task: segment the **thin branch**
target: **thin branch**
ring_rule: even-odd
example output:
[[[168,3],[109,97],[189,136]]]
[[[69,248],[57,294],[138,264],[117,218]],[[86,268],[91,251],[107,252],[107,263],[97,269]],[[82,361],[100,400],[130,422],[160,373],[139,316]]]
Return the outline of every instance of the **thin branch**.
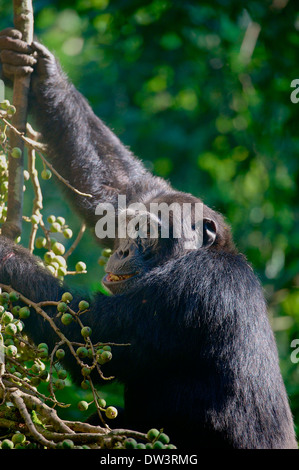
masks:
[[[69,421],[65,420],[65,424],[69,426],[73,431],[77,432],[96,433],[102,434],[106,434],[110,431],[99,426],[92,425],[88,423],[79,421]]]
[[[2,402],[0,402],[0,405],[2,405],[5,400],[5,388],[3,384],[2,378],[5,373],[4,351],[4,346],[3,337],[1,333],[0,334],[0,388],[4,391],[3,396],[4,394]]]
[[[82,238],[86,229],[86,225],[84,222],[81,226],[80,230],[76,238],[66,253],[65,252],[64,258],[67,259],[73,252],[78,245]],[[68,272],[67,274],[72,274],[72,272]],[[76,270],[76,274],[78,273]]]
[[[33,209],[32,214],[34,214],[41,218],[40,210],[41,211],[43,207],[43,198],[38,176],[38,173],[35,166],[36,159],[35,150],[32,148],[28,148],[28,169],[33,187],[35,196],[33,202]],[[33,254],[35,238],[38,228],[38,224],[32,224],[32,226],[29,241],[29,251]],[[33,139],[35,135],[31,130],[29,126],[27,126],[27,130]]]
[[[15,392],[10,393],[10,399],[15,405],[18,409],[23,419],[31,434],[36,440],[38,442],[44,446],[51,448],[55,448],[56,444],[52,441],[50,441],[43,436],[40,432],[38,432],[33,422],[24,402],[20,391],[16,390]]]
[[[252,56],[261,30],[261,26],[258,23],[254,22],[250,22],[246,30],[240,50],[240,57],[242,61],[244,64],[248,64],[250,61]]]
[[[13,291],[18,293],[20,300],[30,307],[34,308],[36,312],[49,322],[50,325],[62,342],[67,345],[71,353],[74,357],[77,363],[81,368],[86,367],[91,370],[96,368],[102,379],[106,380],[110,380],[114,378],[114,376],[108,377],[104,377],[100,368],[95,358],[91,366],[87,364],[80,360],[74,349],[74,343],[69,340],[61,331],[57,326],[53,320],[41,307],[41,305],[56,306],[60,302],[50,301],[41,302],[37,303],[32,301],[19,292],[18,292],[10,286],[2,284],[0,286],[4,291],[11,292]],[[79,325],[82,329],[83,325],[78,316],[69,306],[68,308],[69,311],[78,322]]]
[[[40,401],[37,397],[30,395],[25,394],[23,398],[26,405],[29,409],[33,409],[39,413],[42,416],[46,417],[47,419],[53,426],[56,431],[69,433],[72,434],[75,432],[57,416],[56,410],[48,406]]]
[[[66,343],[70,351],[75,358],[79,366],[83,368],[84,364],[78,357],[74,349],[71,341],[69,341],[57,326],[53,320],[39,305],[39,304],[34,302],[27,298],[22,294],[18,292],[21,301],[35,309],[36,312],[44,318],[44,319],[48,321],[52,328],[60,339],[65,343]],[[0,283],[0,287],[6,291],[11,292],[17,292],[9,286]]]

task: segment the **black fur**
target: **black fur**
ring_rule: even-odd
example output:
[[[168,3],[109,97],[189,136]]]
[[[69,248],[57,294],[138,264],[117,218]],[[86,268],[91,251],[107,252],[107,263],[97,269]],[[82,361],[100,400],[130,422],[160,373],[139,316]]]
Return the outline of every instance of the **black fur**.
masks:
[[[169,257],[169,251],[161,251],[157,262],[136,278],[131,288],[124,292],[110,297],[99,294],[90,300],[92,309],[84,315],[84,322],[93,328],[92,341],[131,343],[129,347],[113,347],[113,360],[102,367],[105,375],[114,375],[125,384],[125,410],[121,426],[146,431],[151,427],[164,428],[179,449],[222,448],[297,448],[287,396],[280,372],[275,341],[269,324],[261,286],[244,257],[237,252],[232,243],[228,229],[221,216],[205,206],[205,215],[213,220],[217,226],[217,237],[213,246],[189,252],[173,249],[173,256]],[[68,81],[47,51],[36,45],[40,58],[32,76],[31,107],[49,150],[51,160],[56,169],[79,190],[92,194],[92,199],[79,196],[66,189],[74,206],[92,228],[96,224],[95,208],[100,201],[116,203],[117,194],[126,194],[128,202],[173,201],[183,201],[190,196],[174,191],[168,183],[151,175],[94,114],[82,96]],[[67,287],[61,285],[24,249],[2,237],[0,251],[0,281],[11,285],[33,301],[58,300]],[[54,331],[38,316],[32,314],[25,325],[36,342],[46,340],[52,347],[57,340]],[[81,341],[80,330],[74,325],[63,327],[59,321],[60,326],[73,341]],[[69,355],[65,361],[74,376],[81,376],[74,361]],[[75,296],[74,307],[81,298],[88,298],[88,293]],[[8,44],[0,38],[2,48],[11,47],[12,41]]]
[[[150,426],[163,427],[179,448],[223,447],[244,448],[295,448],[296,444],[288,402],[279,369],[275,342],[268,322],[265,304],[260,286],[243,256],[222,252],[194,251],[154,269],[137,282],[134,290],[125,294],[108,297],[98,294],[93,301],[91,312],[84,314],[84,323],[93,327],[92,341],[130,342],[132,346],[114,347],[112,362],[103,366],[104,375],[115,374],[126,386],[126,405],[123,426],[146,431]],[[22,248],[2,238],[1,259],[11,252],[16,254],[1,265],[0,279],[33,300],[59,299],[65,289]],[[51,347],[58,339],[47,323],[38,316],[33,314],[25,323],[35,342],[46,340]],[[81,341],[79,328],[75,325],[64,327],[58,324],[73,341]],[[66,365],[76,376],[79,372],[73,360],[68,356]],[[76,308],[78,297],[72,304]]]

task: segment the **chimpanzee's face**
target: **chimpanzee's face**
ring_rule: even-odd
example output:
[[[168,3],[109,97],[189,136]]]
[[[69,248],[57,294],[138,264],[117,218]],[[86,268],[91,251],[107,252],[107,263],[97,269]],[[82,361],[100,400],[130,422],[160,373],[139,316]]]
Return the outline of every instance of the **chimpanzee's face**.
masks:
[[[106,266],[106,275],[103,280],[103,284],[108,288],[111,293],[116,294],[122,293],[133,288],[136,280],[156,266],[163,264],[171,259],[181,256],[191,249],[197,249],[203,247],[208,247],[212,245],[216,238],[216,222],[207,218],[202,218],[196,229],[194,225],[194,220],[190,219],[191,224],[190,228],[183,217],[183,211],[176,217],[173,212],[166,222],[153,216],[150,212],[146,212],[138,219],[138,223],[130,216],[126,217],[127,230],[126,232],[127,236],[123,238],[117,238],[115,241],[114,252],[111,256]],[[199,238],[201,240],[200,247],[195,243]],[[194,247],[190,247],[190,240],[193,240]],[[175,232],[180,228],[180,236]]]
[[[137,278],[161,262],[159,254],[158,240],[137,238],[133,239],[129,237],[125,239],[120,239],[116,249],[109,259],[105,269],[107,273],[103,280],[103,284],[114,294],[126,291],[132,288]]]

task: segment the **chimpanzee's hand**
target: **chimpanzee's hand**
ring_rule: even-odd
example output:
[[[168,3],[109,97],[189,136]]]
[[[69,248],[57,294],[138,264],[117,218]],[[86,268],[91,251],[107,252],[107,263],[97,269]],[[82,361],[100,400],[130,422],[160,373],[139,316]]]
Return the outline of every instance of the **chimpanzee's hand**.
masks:
[[[30,45],[23,41],[21,32],[12,28],[8,28],[0,31],[0,56],[2,67],[2,73],[5,78],[12,80],[14,76],[28,74],[34,72],[34,79],[41,81],[45,80],[54,74],[57,75],[57,63],[54,56],[43,46],[35,41]]]
[[[18,263],[17,258],[18,260],[18,245],[11,240],[5,237],[0,235],[0,282],[6,284],[10,284],[11,280],[11,274],[10,276],[6,268],[9,267],[11,262]]]
[[[18,245],[13,241],[8,238],[1,235],[0,236],[0,268],[2,264],[4,260],[5,260],[9,257],[15,256],[17,252],[18,249]]]

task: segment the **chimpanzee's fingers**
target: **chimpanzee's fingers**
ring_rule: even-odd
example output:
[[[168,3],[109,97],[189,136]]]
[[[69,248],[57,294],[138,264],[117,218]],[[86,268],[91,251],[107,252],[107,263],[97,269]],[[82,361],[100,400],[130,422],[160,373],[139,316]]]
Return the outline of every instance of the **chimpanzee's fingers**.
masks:
[[[23,75],[26,75],[33,72],[34,70],[32,67],[28,66],[18,66],[7,64],[3,64],[2,67],[4,73],[7,77],[11,77]]]
[[[14,28],[6,28],[0,31],[0,37],[3,36],[9,36],[15,39],[22,39],[22,33],[18,30]]]
[[[40,57],[47,58],[53,58],[53,55],[49,52],[47,48],[41,44],[37,42],[33,41],[31,45],[33,51],[37,52]]]
[[[35,58],[31,55],[22,54],[9,50],[2,50],[0,53],[0,58],[2,63],[5,64],[13,65],[18,66],[34,66],[37,62],[36,58]]]
[[[9,50],[20,53],[30,54],[33,52],[31,46],[29,45],[25,42],[20,39],[15,39],[11,37],[7,36],[1,36],[0,34],[0,50]]]

